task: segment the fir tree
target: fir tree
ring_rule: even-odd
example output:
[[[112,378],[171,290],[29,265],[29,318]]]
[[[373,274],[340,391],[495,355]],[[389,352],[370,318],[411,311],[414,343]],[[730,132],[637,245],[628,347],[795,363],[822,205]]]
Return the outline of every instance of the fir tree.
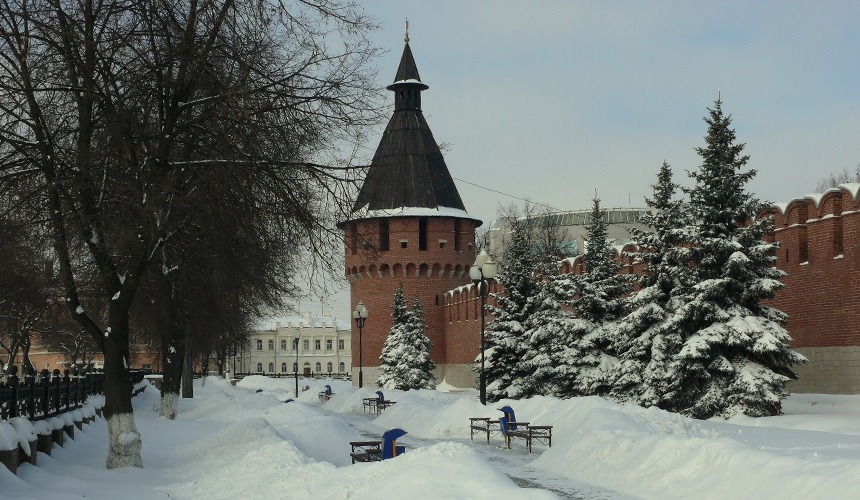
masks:
[[[412,311],[407,310],[402,284],[395,293],[392,311],[394,321],[384,344],[380,358],[380,376],[376,384],[383,388],[403,390],[431,388],[435,388],[433,372],[435,365],[430,358],[431,343],[426,334],[426,324],[420,302],[417,297],[414,299]]]
[[[646,267],[637,277],[640,288],[627,299],[627,314],[604,328],[611,331],[604,334],[611,339],[619,360],[612,377],[611,397],[623,401],[632,401],[647,407],[662,404],[670,382],[667,378],[668,364],[680,349],[681,339],[676,329],[668,328],[665,321],[669,314],[671,296],[684,282],[690,282],[689,251],[683,244],[682,236],[688,212],[684,203],[675,199],[676,184],[672,183],[672,170],[665,161],[659,170],[657,182],[653,187],[653,198],[645,200],[652,212],[639,220],[651,230],[631,229],[631,234],[640,249],[631,256]]]
[[[682,336],[683,346],[671,362],[667,378],[673,381],[666,406],[696,418],[725,417],[738,413],[754,416],[775,415],[781,413],[781,402],[787,394],[785,384],[796,377],[790,367],[806,359],[789,349],[790,335],[781,325],[786,319],[785,313],[761,304],[783,286],[778,279],[784,274],[773,266],[776,244],[764,241],[763,237],[773,229],[772,218],[756,218],[763,205],[745,190],[745,185],[755,174],[754,170],[741,171],[750,158],[742,153],[745,144],[737,143],[730,116],[725,115],[718,99],[705,120],[708,125],[705,147],[696,149],[702,160],[700,168],[690,174],[696,185],[688,190],[694,223],[687,227],[686,236],[696,283],[677,295],[672,316],[668,318],[666,328],[676,328]]]
[[[574,316],[580,320],[571,324],[576,328],[567,332],[562,354],[562,359],[556,368],[562,383],[562,395],[604,395],[610,390],[611,371],[618,360],[612,350],[614,344],[610,330],[600,327],[616,319],[623,313],[623,297],[630,289],[628,277],[619,273],[621,265],[615,258],[615,250],[609,245],[607,225],[599,199],[595,196],[589,223],[587,227],[587,248],[583,256],[584,270],[582,274],[563,278],[555,287],[570,298],[569,307]]]
[[[534,275],[536,263],[529,231],[515,221],[510,243],[505,247],[505,251],[496,280],[502,291],[491,295],[497,305],[488,304],[487,309],[494,319],[485,327],[485,338],[486,348],[484,361],[487,387],[487,400],[494,401],[523,394],[520,382],[526,374],[520,362],[528,348],[524,335],[525,329],[524,324],[534,311],[535,303],[529,299],[538,292],[538,282]],[[475,369],[480,370],[480,364]]]

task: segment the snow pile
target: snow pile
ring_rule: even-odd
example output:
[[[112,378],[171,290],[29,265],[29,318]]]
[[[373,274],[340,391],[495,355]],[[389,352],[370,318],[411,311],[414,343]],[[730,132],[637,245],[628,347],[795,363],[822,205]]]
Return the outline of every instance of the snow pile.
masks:
[[[296,401],[284,402],[294,389],[294,379],[256,380],[251,377],[236,388],[216,377],[195,389],[195,399],[181,399],[176,420],[158,417],[158,391],[148,390],[134,399],[136,424],[143,440],[143,468],[104,469],[108,434],[104,418],[75,432],[75,440],[38,457],[38,467],[22,463],[16,477],[0,466],[2,498],[111,499],[351,498],[356,499],[401,498],[554,498],[553,491],[572,497],[717,498],[853,498],[860,486],[860,396],[795,395],[785,402],[786,416],[700,421],[654,409],[619,404],[596,397],[562,399],[543,397],[479,405],[474,391],[453,392],[385,390],[385,398],[398,402],[378,416],[362,412],[362,399],[375,396],[375,387],[354,389],[345,381],[300,379],[300,385],[309,387]],[[513,406],[518,420],[554,426],[552,449],[536,443],[530,456],[520,440],[506,450],[497,435],[487,447],[483,436],[470,441],[468,417],[499,417],[501,405]],[[397,443],[405,445],[408,452],[385,462],[350,464],[348,441],[375,439],[394,426],[408,431]],[[0,424],[0,438],[16,446],[21,433],[7,423]],[[58,418],[34,423],[32,431],[40,433],[63,422]],[[336,394],[323,405],[316,394],[328,383]],[[541,486],[546,489],[520,488],[518,484]]]

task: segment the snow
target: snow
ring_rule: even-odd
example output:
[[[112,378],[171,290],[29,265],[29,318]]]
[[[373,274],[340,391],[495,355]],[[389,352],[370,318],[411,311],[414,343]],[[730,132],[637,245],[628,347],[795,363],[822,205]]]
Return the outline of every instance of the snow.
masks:
[[[765,418],[738,417],[700,421],[655,409],[615,403],[596,397],[562,399],[539,397],[519,401],[506,400],[484,407],[477,402],[477,391],[457,389],[444,383],[442,390],[384,391],[387,399],[398,401],[379,416],[362,413],[362,398],[374,396],[375,387],[354,388],[347,381],[301,379],[300,386],[307,387],[295,401],[284,402],[294,391],[294,379],[245,378],[235,387],[216,376],[194,387],[195,399],[180,399],[175,421],[158,416],[159,394],[153,385],[134,399],[136,427],[142,438],[143,468],[105,469],[108,423],[101,418],[75,432],[75,440],[38,457],[38,467],[23,463],[16,477],[0,465],[0,495],[5,499],[117,499],[348,498],[353,499],[408,498],[538,499],[564,497],[591,498],[854,498],[860,484],[860,396],[804,394],[790,396],[783,405],[785,415]],[[508,451],[494,435],[488,447],[482,437],[469,440],[468,417],[501,415],[495,408],[510,403],[519,419],[554,426],[551,449],[537,443],[531,456],[517,440]],[[408,431],[397,443],[406,445],[407,453],[385,462],[350,464],[348,441],[372,439],[394,426]],[[20,441],[9,423],[0,423],[0,445]],[[317,394],[328,383],[335,394],[327,403],[320,404]],[[26,434],[41,433],[49,421],[40,421]],[[120,436],[134,447],[135,431]],[[97,397],[84,410],[103,403]]]
[[[85,312],[82,306],[78,305],[76,309],[76,314],[82,314]]]
[[[390,209],[378,209],[370,210],[365,206],[353,212],[352,216],[352,220],[372,218],[405,217],[425,217],[429,216],[463,218],[477,220],[465,211],[460,209],[449,207],[439,206],[434,208],[422,207],[402,207]]]

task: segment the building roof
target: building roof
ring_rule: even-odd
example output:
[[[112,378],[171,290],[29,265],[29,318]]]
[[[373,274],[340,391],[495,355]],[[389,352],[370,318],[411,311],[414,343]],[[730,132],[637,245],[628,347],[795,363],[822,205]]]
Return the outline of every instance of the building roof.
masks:
[[[422,113],[420,93],[429,88],[421,81],[410,47],[407,42],[393,83],[386,88],[395,93],[395,109],[383,134],[353,208],[351,218],[365,218],[378,211],[408,208],[427,208],[431,209],[450,208],[465,212],[465,208],[440,150]]]

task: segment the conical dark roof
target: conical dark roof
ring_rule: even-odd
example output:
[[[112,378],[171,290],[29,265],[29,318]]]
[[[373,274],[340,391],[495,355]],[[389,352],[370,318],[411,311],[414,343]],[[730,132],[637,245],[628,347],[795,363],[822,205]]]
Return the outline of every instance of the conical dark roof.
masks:
[[[437,209],[444,207],[465,211],[465,208],[439,148],[421,110],[420,92],[430,87],[421,82],[411,49],[406,43],[394,83],[387,88],[395,93],[395,110],[383,134],[353,208],[352,213],[362,210],[387,210],[407,208],[424,208]]]
[[[395,82],[399,82],[409,80],[415,80],[420,81],[420,77],[418,71],[415,61],[408,43],[406,43],[404,49],[398,69],[395,78]]]

